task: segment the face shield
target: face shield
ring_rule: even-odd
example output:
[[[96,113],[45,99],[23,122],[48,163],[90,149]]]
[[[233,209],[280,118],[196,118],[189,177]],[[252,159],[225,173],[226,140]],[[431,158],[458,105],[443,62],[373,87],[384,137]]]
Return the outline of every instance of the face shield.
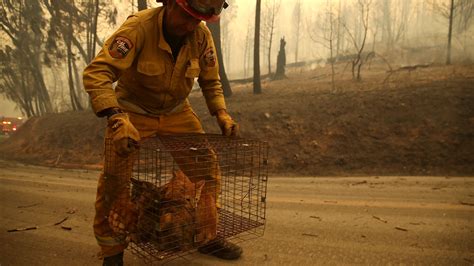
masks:
[[[222,10],[228,7],[228,4],[223,0],[212,0],[208,1],[202,0],[176,0],[176,3],[182,7],[189,14],[197,19],[202,20],[208,22],[214,22],[218,20]]]

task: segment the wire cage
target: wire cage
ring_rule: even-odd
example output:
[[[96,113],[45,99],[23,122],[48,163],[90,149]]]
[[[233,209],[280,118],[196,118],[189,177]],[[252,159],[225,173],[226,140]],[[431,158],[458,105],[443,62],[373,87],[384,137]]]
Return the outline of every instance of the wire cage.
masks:
[[[113,186],[120,196],[109,196],[109,223],[118,238],[127,238],[130,242],[129,246],[134,253],[148,262],[165,261],[184,256],[215,239],[226,239],[235,243],[262,236],[265,228],[266,200],[268,173],[268,144],[262,141],[211,134],[196,134],[153,137],[142,140],[137,151],[127,159],[121,158],[114,154],[112,141],[106,141],[106,161],[105,169],[114,169],[120,184]]]

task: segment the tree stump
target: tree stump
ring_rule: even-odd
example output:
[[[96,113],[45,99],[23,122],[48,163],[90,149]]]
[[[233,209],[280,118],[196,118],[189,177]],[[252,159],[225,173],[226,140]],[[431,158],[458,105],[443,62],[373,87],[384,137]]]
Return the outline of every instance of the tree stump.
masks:
[[[285,74],[286,56],[285,48],[286,44],[284,37],[280,39],[280,47],[279,52],[277,58],[277,67],[276,72],[274,78],[276,80],[286,79],[287,78]]]

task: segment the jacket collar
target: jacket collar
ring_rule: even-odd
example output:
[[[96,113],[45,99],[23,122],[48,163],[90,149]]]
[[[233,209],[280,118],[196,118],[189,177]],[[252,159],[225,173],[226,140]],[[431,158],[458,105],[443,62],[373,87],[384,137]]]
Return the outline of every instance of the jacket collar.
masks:
[[[159,10],[158,21],[159,40],[159,44],[158,45],[160,49],[167,51],[170,53],[172,53],[172,51],[169,45],[166,41],[163,32],[164,30],[163,25],[163,21],[165,12],[165,8],[161,8],[161,10]]]

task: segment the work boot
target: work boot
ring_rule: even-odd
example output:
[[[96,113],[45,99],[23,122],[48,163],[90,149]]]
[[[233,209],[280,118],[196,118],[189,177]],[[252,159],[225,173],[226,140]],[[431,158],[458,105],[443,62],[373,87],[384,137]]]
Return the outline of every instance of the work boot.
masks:
[[[105,257],[103,260],[103,266],[123,266],[123,252],[120,253],[109,257]]]
[[[221,238],[219,239],[214,240],[207,244],[198,248],[198,251],[201,253],[211,255],[217,257],[221,259],[230,260],[235,260],[239,258],[243,252],[241,247],[226,240]]]

